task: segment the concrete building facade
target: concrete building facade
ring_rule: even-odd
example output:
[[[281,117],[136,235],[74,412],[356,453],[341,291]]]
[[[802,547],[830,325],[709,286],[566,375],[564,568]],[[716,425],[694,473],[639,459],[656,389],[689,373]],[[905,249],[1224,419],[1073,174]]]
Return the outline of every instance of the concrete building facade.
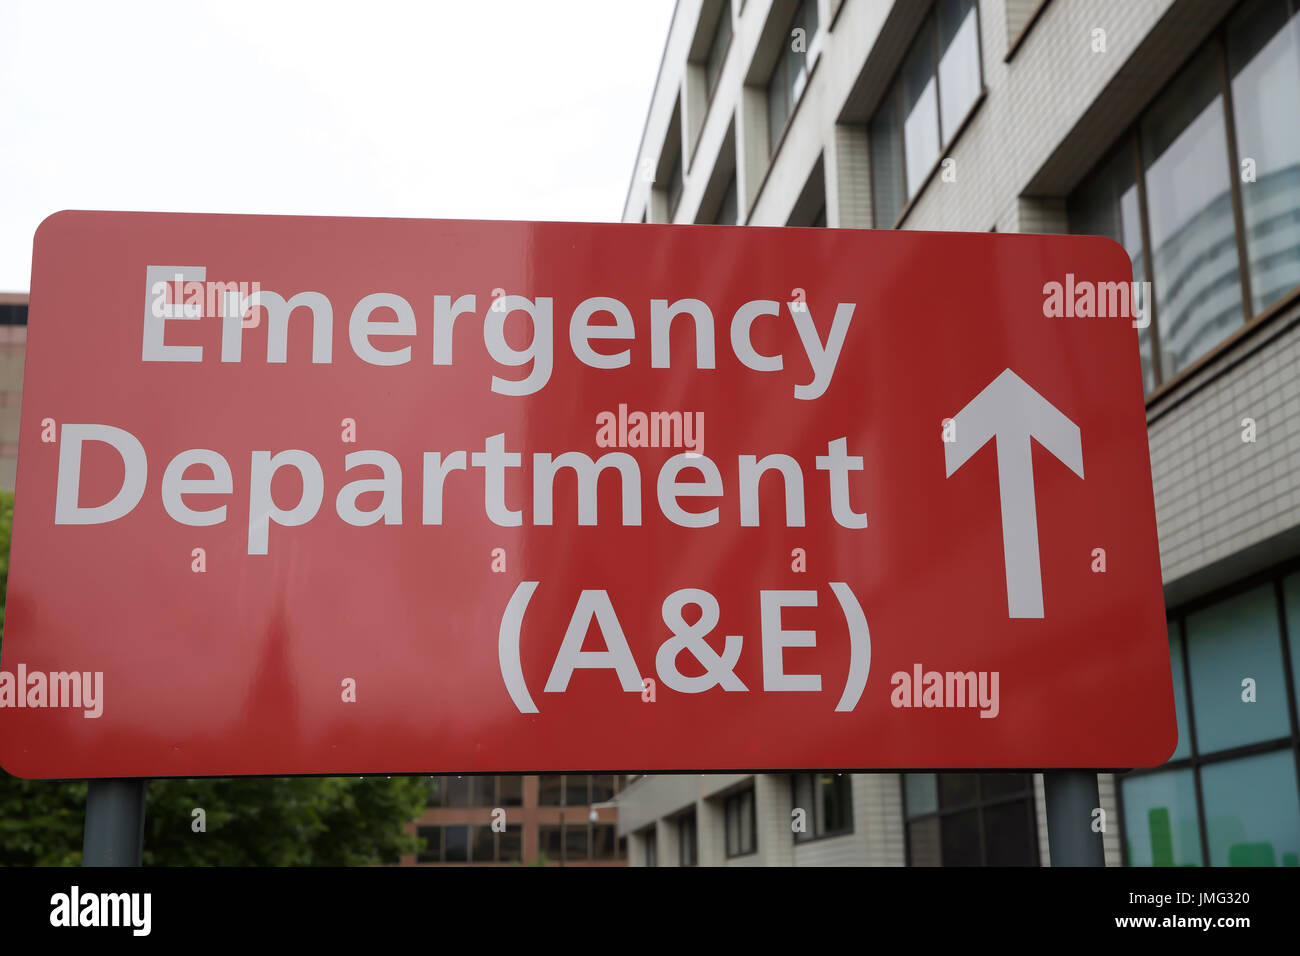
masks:
[[[1107,865],[1296,865],[1300,859],[1300,741],[1295,690],[1300,683],[1300,260],[1300,9],[1285,0],[678,0],[622,217],[628,222],[1094,234],[1118,240],[1131,253],[1136,279],[1151,282],[1151,325],[1139,336],[1179,732],[1179,748],[1163,768],[1099,775]],[[619,824],[633,865],[747,864],[1050,864],[1041,774],[806,774],[641,776],[621,795]]]

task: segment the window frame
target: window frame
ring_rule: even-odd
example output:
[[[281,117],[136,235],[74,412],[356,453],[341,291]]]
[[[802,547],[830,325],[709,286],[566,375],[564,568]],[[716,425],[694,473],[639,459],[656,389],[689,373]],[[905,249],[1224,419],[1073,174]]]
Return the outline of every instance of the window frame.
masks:
[[[945,142],[942,127],[942,104],[939,79],[939,68],[943,51],[939,47],[938,10],[939,0],[931,0],[921,17],[918,32],[912,36],[885,88],[885,92],[867,117],[866,126],[868,131],[888,98],[893,97],[902,170],[904,199],[893,224],[877,222],[873,192],[872,229],[899,229],[950,154],[950,149],[961,137],[987,96],[987,84],[982,40],[983,16],[980,0],[971,0],[976,17],[975,30],[979,76],[978,92],[964,116],[956,123],[951,137]],[[927,172],[922,175],[914,190],[909,190],[906,161],[907,151],[905,131],[906,115],[904,111],[902,75],[912,48],[926,26],[931,26],[933,67],[932,75],[935,86],[935,115],[939,154]],[[874,183],[874,174],[868,148],[868,189]]]
[[[758,852],[756,787],[752,784],[726,796],[723,802],[724,849],[726,858],[731,859],[752,855]],[[743,848],[745,842],[738,829],[738,847],[733,848],[731,840],[731,831],[729,820],[733,806],[739,806],[746,796],[749,796],[750,806],[748,833],[750,846],[747,850]]]
[[[1144,390],[1144,399],[1148,407],[1170,391],[1189,380],[1245,337],[1262,327],[1272,318],[1300,301],[1300,282],[1259,313],[1253,313],[1249,251],[1246,241],[1245,218],[1237,141],[1236,116],[1228,51],[1228,29],[1231,19],[1251,1],[1242,0],[1226,12],[1207,37],[1184,58],[1166,81],[1152,92],[1134,118],[1066,195],[1066,201],[1128,141],[1132,152],[1136,179],[1143,251],[1142,256],[1145,281],[1150,282],[1153,293],[1147,303],[1154,383],[1149,391]],[[1166,376],[1161,355],[1158,305],[1154,293],[1158,280],[1154,269],[1150,235],[1147,187],[1142,161],[1141,123],[1160,98],[1209,47],[1214,47],[1219,95],[1222,99],[1227,164],[1243,319],[1241,325],[1207,351],[1189,361],[1183,368]]]
[[[939,822],[940,830],[940,847],[942,847],[942,822],[945,817],[976,811],[978,824],[980,867],[989,867],[985,821],[985,809],[1020,803],[1028,803],[1033,867],[1042,866],[1042,853],[1037,822],[1037,799],[1033,774],[1028,772],[996,771],[956,771],[975,775],[975,799],[945,807],[936,772],[936,809],[910,816],[907,812],[907,799],[908,773],[901,774],[900,783],[904,844],[904,865],[909,868],[916,867],[911,858],[911,827],[913,823],[933,819]],[[1022,776],[1027,778],[1027,789],[1009,796],[985,797],[983,777],[986,773]],[[949,866],[940,858],[939,867]]]
[[[822,771],[818,772],[792,774],[790,781],[791,785],[792,807],[799,808],[798,783],[799,778],[812,778],[812,806],[808,808],[809,826],[803,833],[796,832],[793,834],[795,845],[800,846],[826,839],[831,839],[851,835],[855,832],[855,822],[852,802],[853,794],[852,775],[833,771]],[[817,824],[822,791],[821,778],[828,773],[835,774],[835,781],[843,780],[846,787],[847,826],[841,829],[817,833]]]
[[[1187,601],[1168,611],[1167,619],[1178,627],[1183,673],[1183,697],[1187,715],[1188,755],[1152,768],[1138,768],[1115,774],[1115,793],[1119,823],[1121,865],[1132,866],[1128,849],[1129,837],[1123,799],[1122,781],[1186,769],[1192,772],[1199,842],[1203,867],[1212,867],[1202,782],[1202,769],[1241,758],[1290,750],[1300,791],[1300,717],[1297,713],[1297,692],[1286,609],[1284,581],[1300,572],[1300,559],[1291,559]],[[1191,614],[1270,584],[1278,620],[1278,637],[1281,643],[1281,657],[1290,734],[1203,754],[1199,748],[1193,703],[1186,621]],[[1300,629],[1298,621],[1290,624]]]

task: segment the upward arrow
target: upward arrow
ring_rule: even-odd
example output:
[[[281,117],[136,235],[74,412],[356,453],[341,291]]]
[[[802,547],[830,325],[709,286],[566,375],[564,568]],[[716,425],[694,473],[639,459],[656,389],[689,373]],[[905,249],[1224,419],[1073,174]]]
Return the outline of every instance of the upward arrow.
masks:
[[[955,441],[945,443],[946,477],[950,476],[991,439],[996,440],[1008,607],[1009,618],[1042,618],[1044,613],[1033,472],[1030,441],[1031,437],[1080,477],[1084,478],[1080,428],[1008,368],[990,383],[954,417]]]

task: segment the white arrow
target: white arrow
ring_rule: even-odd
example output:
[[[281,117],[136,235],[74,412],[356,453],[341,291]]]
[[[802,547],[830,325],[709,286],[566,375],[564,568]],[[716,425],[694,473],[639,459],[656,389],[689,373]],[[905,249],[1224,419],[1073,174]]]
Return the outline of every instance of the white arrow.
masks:
[[[1034,439],[1081,478],[1084,478],[1080,428],[1012,371],[1005,369],[954,417],[955,441],[945,443],[946,472],[948,478],[989,441],[996,438],[997,459],[1009,618],[1042,618],[1044,614],[1035,496],[1030,439]]]

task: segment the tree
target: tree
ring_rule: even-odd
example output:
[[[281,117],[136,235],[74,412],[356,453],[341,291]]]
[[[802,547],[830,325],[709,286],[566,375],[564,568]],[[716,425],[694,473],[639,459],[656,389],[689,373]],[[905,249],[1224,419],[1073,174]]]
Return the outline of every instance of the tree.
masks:
[[[148,784],[143,862],[147,865],[359,865],[376,863],[418,850],[418,840],[403,830],[423,809],[429,792],[425,777],[370,777],[204,778],[154,780]],[[0,865],[76,865],[80,863],[87,784],[83,782],[26,781],[0,771]],[[0,629],[3,625],[13,507],[13,494],[0,490]]]

